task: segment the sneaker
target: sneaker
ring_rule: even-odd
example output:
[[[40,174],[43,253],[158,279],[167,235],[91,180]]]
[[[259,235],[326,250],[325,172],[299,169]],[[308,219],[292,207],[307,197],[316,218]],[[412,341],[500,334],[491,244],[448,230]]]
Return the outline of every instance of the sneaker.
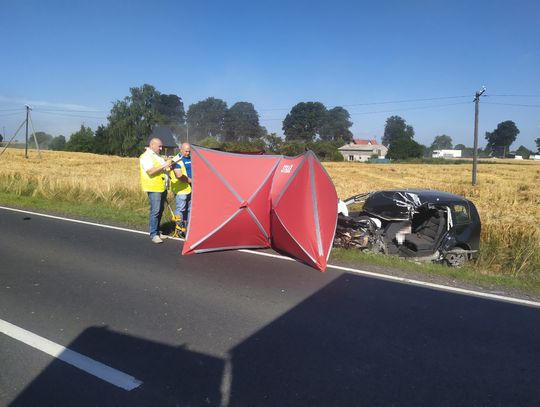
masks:
[[[159,238],[162,240],[164,240],[168,238],[168,235],[162,234],[160,231],[159,236]]]
[[[158,244],[163,242],[164,241],[160,238],[161,237],[157,235],[152,238],[152,242]]]

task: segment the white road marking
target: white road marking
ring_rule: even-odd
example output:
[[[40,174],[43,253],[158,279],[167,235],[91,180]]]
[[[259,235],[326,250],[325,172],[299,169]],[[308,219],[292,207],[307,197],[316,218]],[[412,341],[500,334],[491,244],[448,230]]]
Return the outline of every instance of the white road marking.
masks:
[[[140,386],[142,382],[133,377],[122,372],[55,343],[51,341],[1,319],[0,320],[0,332],[43,352],[63,361],[88,373],[125,390],[130,391]]]
[[[412,285],[454,293],[456,293],[488,299],[529,306],[540,308],[540,302],[482,292],[437,284],[433,283],[377,273],[346,267],[328,264],[328,268],[339,270],[351,273],[379,279],[400,283]],[[94,226],[147,235],[149,233],[130,229],[112,226],[73,219],[49,215],[18,209],[0,206],[1,209],[66,221]],[[237,251],[251,254],[270,257],[283,260],[296,261],[292,258],[280,255],[245,249],[241,249]],[[171,238],[169,239],[182,241],[185,239],[179,238]]]

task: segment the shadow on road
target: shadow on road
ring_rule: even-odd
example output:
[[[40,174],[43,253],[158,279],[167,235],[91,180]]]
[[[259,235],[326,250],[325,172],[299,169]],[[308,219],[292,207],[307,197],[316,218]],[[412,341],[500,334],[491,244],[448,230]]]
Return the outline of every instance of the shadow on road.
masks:
[[[221,392],[225,361],[187,350],[133,337],[104,328],[88,328],[68,347],[143,380],[143,386],[130,392],[119,389],[59,362],[52,362],[42,374],[21,393],[12,405],[161,405],[197,406],[216,405],[225,402],[233,406],[382,406],[540,405],[540,310],[350,275],[342,275],[288,312],[282,315],[231,350],[232,381],[224,399]]]
[[[85,330],[68,348],[115,368],[143,382],[141,386],[129,392],[114,386],[61,361],[55,360],[15,399],[11,406],[194,406],[219,405],[221,400],[220,387],[224,362],[219,359],[188,350],[182,347],[175,347],[142,339],[113,331],[102,327],[92,327]]]

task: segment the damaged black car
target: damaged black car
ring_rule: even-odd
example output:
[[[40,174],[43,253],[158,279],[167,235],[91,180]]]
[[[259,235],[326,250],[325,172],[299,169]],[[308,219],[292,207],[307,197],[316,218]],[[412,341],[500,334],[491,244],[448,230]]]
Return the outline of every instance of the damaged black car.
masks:
[[[334,247],[353,248],[418,260],[445,264],[458,267],[477,257],[479,249],[481,224],[478,212],[474,204],[464,197],[436,190],[407,189],[403,190],[385,190],[356,195],[340,202]]]

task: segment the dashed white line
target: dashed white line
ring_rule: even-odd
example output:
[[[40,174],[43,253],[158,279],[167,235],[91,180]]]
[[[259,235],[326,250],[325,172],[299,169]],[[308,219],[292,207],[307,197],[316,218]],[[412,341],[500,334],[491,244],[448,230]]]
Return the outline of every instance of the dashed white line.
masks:
[[[140,386],[142,382],[133,377],[113,368],[67,348],[1,319],[0,320],[0,332],[10,337],[52,356],[120,388],[130,391]]]
[[[482,292],[437,284],[433,283],[377,273],[346,267],[328,264],[329,268],[365,276],[399,283],[412,285],[454,293],[462,294],[477,297],[540,308],[540,302]],[[1,206],[0,209],[34,215],[49,218],[99,227],[146,235],[147,232],[95,223],[34,212]],[[241,249],[240,252],[269,257],[284,260],[294,261],[294,259],[288,257],[270,253],[245,249]],[[183,240],[185,239],[171,238],[175,240]]]

